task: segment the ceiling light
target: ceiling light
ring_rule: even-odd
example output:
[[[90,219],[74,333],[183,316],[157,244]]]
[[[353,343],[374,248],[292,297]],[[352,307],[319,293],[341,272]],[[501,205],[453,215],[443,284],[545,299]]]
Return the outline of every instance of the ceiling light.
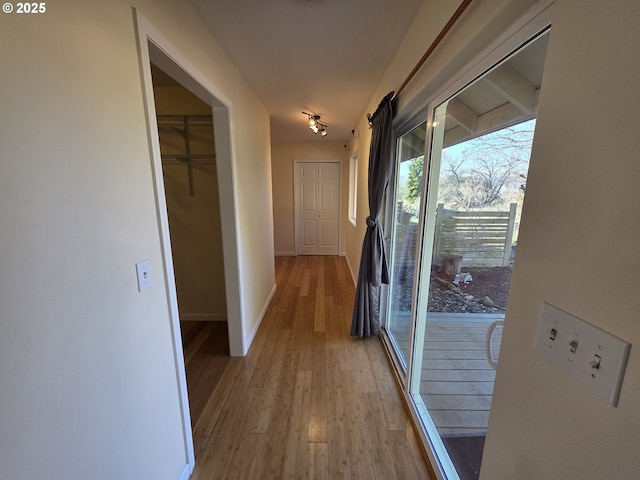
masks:
[[[310,130],[315,134],[320,133],[322,137],[326,136],[328,132],[327,131],[328,126],[320,122],[321,116],[314,113],[301,112],[308,116],[308,125]]]

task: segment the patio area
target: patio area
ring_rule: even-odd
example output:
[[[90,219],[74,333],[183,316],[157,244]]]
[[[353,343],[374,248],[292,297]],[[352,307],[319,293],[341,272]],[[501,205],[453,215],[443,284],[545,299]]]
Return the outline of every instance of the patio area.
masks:
[[[503,320],[504,315],[496,314],[469,314],[429,313],[423,349],[420,388],[420,395],[441,437],[454,437],[485,436],[491,403],[495,373],[488,362],[486,354],[486,335],[491,323],[497,320]],[[409,332],[409,315],[395,315],[395,321],[391,332],[405,359],[408,358]],[[501,340],[502,327],[497,327],[492,337],[492,350],[495,361]]]

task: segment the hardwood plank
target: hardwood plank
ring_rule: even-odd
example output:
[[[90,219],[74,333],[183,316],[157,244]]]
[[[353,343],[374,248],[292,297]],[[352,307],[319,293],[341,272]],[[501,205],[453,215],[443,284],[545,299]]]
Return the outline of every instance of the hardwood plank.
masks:
[[[272,352],[271,363],[268,369],[264,369],[265,377],[261,383],[262,387],[262,396],[255,415],[251,430],[252,433],[268,433],[270,425],[274,416],[274,410],[277,406],[278,393],[280,393],[281,383],[273,380],[286,377],[286,361],[297,361],[297,354],[295,357],[287,356],[288,340],[291,334],[291,330],[281,331],[283,337],[281,341],[275,342],[274,348],[268,349]],[[290,355],[294,351],[289,351]]]
[[[327,393],[328,388],[327,379],[327,354],[325,349],[314,347],[313,352],[314,352],[315,362],[312,371],[311,398],[310,412],[307,441],[313,443],[326,443],[328,440],[328,409],[327,404],[329,400]]]
[[[192,424],[195,424],[193,431],[195,435],[210,436],[217,423],[218,419],[222,414],[230,397],[237,388],[238,384],[249,381],[252,371],[243,369],[243,365],[241,361],[232,361],[218,384],[199,418],[194,418],[192,412]]]
[[[368,425],[364,413],[364,409],[361,402],[361,393],[353,382],[354,376],[353,371],[347,370],[340,372],[344,379],[346,398],[346,402],[349,407],[348,412],[347,421],[351,428],[350,436],[352,457],[351,462],[351,470],[352,478],[360,479],[375,478],[387,478],[385,477],[376,477],[377,472],[373,468],[371,461],[371,453],[372,447],[370,441],[372,426]]]
[[[316,299],[314,317],[314,332],[322,332],[326,331],[325,314],[325,288],[322,286],[318,286],[316,293]]]
[[[243,452],[244,459],[242,462],[242,469],[238,478],[243,479],[254,479],[265,478],[262,474],[262,459],[265,455],[268,436],[261,434],[251,434],[247,436],[248,441],[245,442],[246,448]]]
[[[287,348],[280,375],[280,377],[272,379],[278,386],[269,426],[266,453],[263,459],[262,478],[282,478],[284,465],[286,458],[286,450],[289,433],[289,427],[293,397],[295,379],[298,368],[299,350],[294,348]]]
[[[250,433],[251,418],[261,394],[261,388],[246,388],[244,395],[244,401],[241,408],[237,408],[222,420],[220,431],[221,444],[227,447],[218,449],[216,457],[216,476],[211,478],[242,478],[240,474],[243,470],[249,453],[259,437]],[[261,465],[255,465],[252,469],[261,468]]]
[[[371,447],[371,464],[377,478],[400,479],[404,480],[406,476],[396,468],[395,461],[391,447],[391,438],[387,429],[382,425],[370,432],[369,441]],[[363,394],[361,397],[363,412],[366,423],[370,423],[372,419],[382,417],[379,401],[375,394]],[[398,466],[402,465],[398,462]]]
[[[186,331],[183,340],[183,347],[185,351],[185,365],[187,376],[187,388],[192,419],[192,425],[195,425],[202,414],[216,386],[219,382],[229,363],[228,334],[226,322],[181,322],[181,330]]]
[[[327,404],[328,436],[329,474],[331,479],[352,479],[351,468],[352,452],[351,425],[349,421],[349,410],[352,406],[347,403],[347,393],[341,373],[339,350],[333,349],[327,351],[327,361],[328,369],[331,373],[327,378],[328,390],[328,396],[333,400]]]
[[[421,480],[423,478],[423,472],[427,470],[427,466],[422,456],[417,439],[410,424],[407,424],[403,430],[391,431],[387,431],[388,443],[387,447],[393,460],[393,464],[396,471],[396,475],[399,480]]]
[[[310,448],[307,441],[309,427],[311,386],[312,372],[308,371],[297,371],[294,387],[292,407],[290,415],[288,438],[286,449],[285,459],[282,478],[287,479],[295,479],[304,478],[306,474],[307,463],[310,455]]]
[[[309,287],[311,275],[311,270],[309,269],[305,269],[303,274],[301,287],[300,290],[300,296],[305,297],[309,295]]]
[[[309,462],[309,480],[328,480],[331,478],[329,474],[329,462],[328,447],[327,443],[310,443]]]
[[[225,367],[208,387],[209,394],[196,393],[205,400],[198,418],[193,421],[196,438],[196,464],[192,479],[201,480],[216,478],[368,479],[430,479],[429,470],[416,445],[416,439],[384,355],[379,339],[354,339],[349,336],[354,290],[345,260],[339,257],[282,257],[275,260],[278,287],[247,356],[243,358],[225,357]],[[199,357],[213,341],[201,338],[205,333],[202,325],[189,325],[184,328],[185,358],[189,359],[187,370],[195,385],[206,385],[211,377],[210,369]]]
[[[371,348],[369,352],[369,356],[371,367],[374,377],[382,417],[386,429],[391,431],[396,430],[400,430],[404,431],[406,427],[406,418],[402,412],[393,407],[402,401],[394,379],[388,375],[388,365],[385,354],[376,348]]]

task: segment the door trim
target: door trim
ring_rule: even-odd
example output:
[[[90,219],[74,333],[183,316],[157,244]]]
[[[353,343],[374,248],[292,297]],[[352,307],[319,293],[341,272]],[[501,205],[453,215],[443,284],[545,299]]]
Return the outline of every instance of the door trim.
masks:
[[[244,354],[241,284],[242,280],[239,266],[237,224],[236,214],[237,208],[235,178],[235,165],[231,140],[232,136],[232,104],[172,43],[141,14],[133,7],[138,48],[149,143],[159,233],[163,262],[163,281],[167,296],[174,361],[181,414],[186,463],[181,477],[187,478],[195,467],[195,458],[180,323],[165,196],[151,72],[151,60],[182,83],[186,88],[211,106],[215,125],[214,134],[216,149],[221,216],[221,220],[225,227],[222,232],[230,353],[236,357]]]
[[[305,163],[335,163],[339,164],[339,180],[338,211],[337,246],[337,255],[340,255],[341,250],[342,216],[342,201],[343,179],[343,161],[339,159],[293,159],[293,175],[294,197],[294,230],[295,256],[301,255],[301,239],[302,235],[300,221],[300,208],[298,200],[299,188],[297,178],[297,174],[299,165]]]

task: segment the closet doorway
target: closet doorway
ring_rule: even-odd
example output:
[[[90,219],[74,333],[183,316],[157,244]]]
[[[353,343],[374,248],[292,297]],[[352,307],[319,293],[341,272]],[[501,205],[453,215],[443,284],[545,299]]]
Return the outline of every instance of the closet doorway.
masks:
[[[181,321],[226,321],[225,277],[223,264],[222,235],[214,137],[214,127],[211,107],[197,97],[159,68],[152,64],[152,74],[161,156],[163,178],[180,317]]]
[[[179,312],[191,421],[194,428],[204,411],[208,401],[230,359],[227,320],[224,262],[222,244],[222,231],[216,162],[213,118],[211,108],[161,69],[152,64],[151,68],[163,178]]]
[[[199,322],[211,324],[226,324],[228,332],[226,339],[231,356],[242,356],[245,352],[244,347],[238,247],[237,224],[235,209],[236,201],[231,133],[231,101],[193,65],[186,56],[168,41],[166,37],[138,12],[134,9],[137,32],[149,144],[151,155],[151,167],[156,204],[159,240],[163,259],[163,269],[161,277],[167,295],[172,345],[167,345],[173,352],[181,408],[186,461],[185,472],[192,472],[195,461],[191,410],[186,378],[184,349],[181,334],[180,314],[178,305],[176,276],[173,266],[172,240],[170,231],[163,175],[162,158],[156,113],[151,65],[155,65],[206,104],[215,125],[213,132],[220,219],[222,230],[222,254],[224,262],[224,280],[227,322]],[[194,193],[199,191],[196,183]],[[158,329],[167,327],[158,324]]]

